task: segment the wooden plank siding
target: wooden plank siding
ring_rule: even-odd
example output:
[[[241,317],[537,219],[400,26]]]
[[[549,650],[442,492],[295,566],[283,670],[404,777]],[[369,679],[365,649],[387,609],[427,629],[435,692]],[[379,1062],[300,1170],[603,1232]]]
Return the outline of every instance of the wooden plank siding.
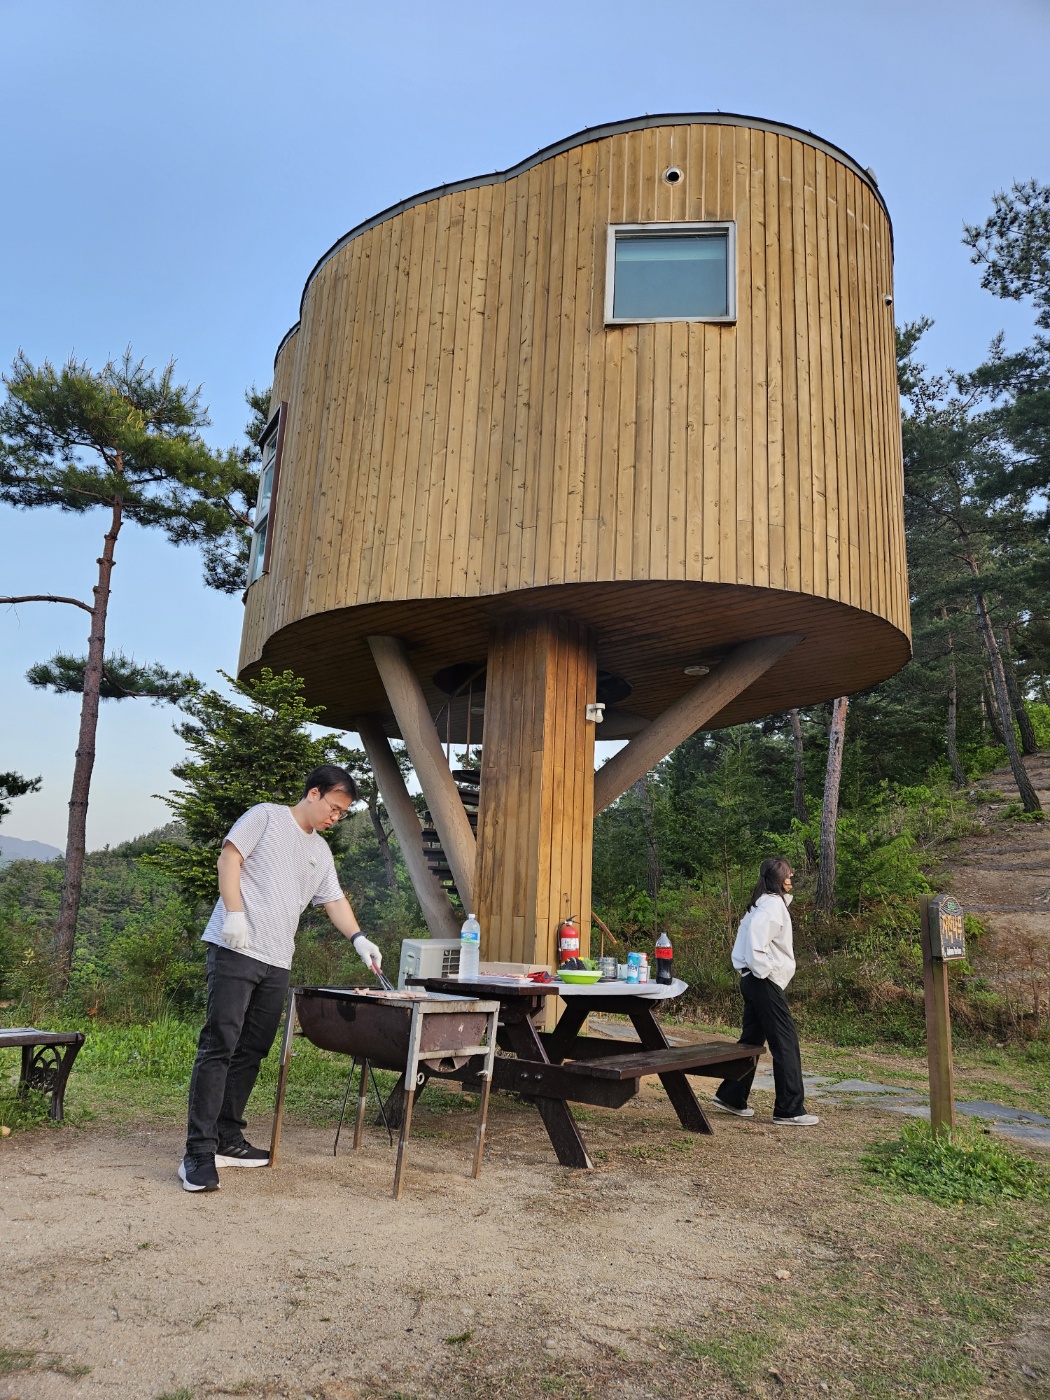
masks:
[[[901,500],[901,453],[893,336],[891,229],[878,194],[846,159],[780,129],[706,121],[674,126],[654,125],[581,141],[507,180],[451,190],[383,218],[339,246],[307,284],[299,330],[285,341],[275,367],[274,400],[289,404],[269,570],[247,592],[240,670],[250,675],[263,664],[293,665],[314,690],[328,667],[321,619],[339,614],[340,647],[378,629],[375,608],[392,606],[418,646],[439,645],[443,600],[463,600],[468,658],[484,656],[495,612],[536,589],[607,585],[667,583],[673,611],[683,587],[696,595],[683,612],[680,651],[764,634],[771,592],[796,600],[799,623],[776,626],[823,636],[845,606],[859,634],[810,654],[808,697],[827,698],[894,671],[908,655],[909,618]],[[604,326],[606,235],[609,222],[735,220],[736,322]],[[343,678],[347,711],[370,707],[374,678],[348,670]],[[724,589],[755,590],[755,617],[743,621],[739,606],[709,617]],[[653,706],[643,671],[658,659],[639,643],[634,702],[642,715]],[[675,187],[660,178],[671,163],[684,173]],[[598,630],[599,664],[614,641]]]
[[[588,630],[569,620],[548,616],[504,619],[495,630],[489,647],[486,710],[489,737],[483,752],[475,904],[482,927],[482,958],[551,964],[555,957],[555,937],[558,924],[574,914],[579,921],[582,951],[586,954],[589,937],[595,725],[585,719],[585,706],[594,699],[596,667],[594,641]]]

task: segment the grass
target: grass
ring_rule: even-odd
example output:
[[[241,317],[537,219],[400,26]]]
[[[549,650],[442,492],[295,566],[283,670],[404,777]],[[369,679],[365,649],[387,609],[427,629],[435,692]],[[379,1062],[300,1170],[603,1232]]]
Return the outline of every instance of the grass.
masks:
[[[1034,1162],[975,1127],[959,1128],[952,1133],[934,1136],[926,1122],[907,1125],[897,1140],[878,1145],[860,1159],[867,1170],[884,1183],[941,1204],[981,1204],[999,1199],[1016,1200],[1050,1195],[1050,1176]]]
[[[0,1347],[0,1376],[31,1370],[47,1370],[71,1379],[79,1379],[91,1372],[91,1366],[70,1364],[54,1356],[40,1361],[41,1352],[21,1350]]]
[[[809,1271],[786,1285],[760,1288],[748,1309],[718,1308],[695,1333],[676,1331],[666,1334],[669,1345],[680,1357],[700,1363],[703,1377],[720,1376],[743,1396],[774,1395],[785,1385],[803,1394],[860,1395],[875,1400],[894,1400],[905,1394],[946,1400],[977,1394],[1022,1393],[989,1389],[991,1371],[1000,1369],[1008,1355],[1001,1349],[1026,1311],[1046,1305],[1046,1213],[1020,1214],[1008,1209],[994,1216],[964,1208],[964,1218],[940,1227],[920,1214],[931,1207],[915,1203],[898,1218],[872,1215],[870,1232],[853,1236],[856,1252],[819,1271]]]
[[[13,1086],[0,1091],[0,1127],[9,1128],[13,1131],[39,1127],[49,1122],[50,1096],[31,1089],[19,1093]]]

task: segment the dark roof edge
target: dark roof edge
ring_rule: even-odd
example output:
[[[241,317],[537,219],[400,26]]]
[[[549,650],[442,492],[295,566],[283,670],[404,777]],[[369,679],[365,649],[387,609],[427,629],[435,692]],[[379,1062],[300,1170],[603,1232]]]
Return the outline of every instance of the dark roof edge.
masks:
[[[844,164],[873,191],[892,227],[888,209],[875,179],[841,148],[809,131],[786,124],[734,113],[706,112],[649,115],[590,127],[545,147],[508,169],[436,186],[392,205],[355,226],[336,241],[319,259],[306,279],[300,304],[300,315],[310,285],[321,269],[334,255],[355,238],[393,217],[419,205],[452,193],[510,181],[541,163],[578,146],[615,135],[661,126],[702,125],[706,124],[745,127],[791,137],[824,152]],[[298,322],[286,334],[278,348],[275,360],[299,326]]]

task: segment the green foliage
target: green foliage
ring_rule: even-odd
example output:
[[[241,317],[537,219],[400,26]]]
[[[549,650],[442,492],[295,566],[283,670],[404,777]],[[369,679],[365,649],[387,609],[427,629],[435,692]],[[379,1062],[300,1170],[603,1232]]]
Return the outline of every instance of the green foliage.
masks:
[[[908,1125],[898,1140],[876,1146],[860,1159],[868,1171],[885,1183],[942,1204],[984,1203],[1002,1199],[1013,1200],[1050,1195],[1050,1176],[1030,1159],[1023,1157],[997,1139],[972,1126],[934,1137],[927,1123]]]
[[[198,1000],[203,983],[202,954],[192,908],[182,899],[176,886],[160,870],[146,866],[137,858],[139,850],[155,848],[157,839],[142,838],[116,850],[91,853],[86,860],[78,941],[73,960],[69,992],[71,1005],[109,1015],[161,1015],[170,1007],[190,1008]],[[0,870],[0,993],[36,1009],[47,1005],[51,963],[51,931],[60,900],[63,871],[62,862],[19,861]]]
[[[48,505],[79,513],[120,501],[124,518],[162,529],[174,544],[216,542],[249,523],[230,503],[237,489],[244,486],[244,468],[236,451],[217,452],[206,446],[201,431],[210,421],[200,404],[200,391],[175,383],[173,361],[158,373],[133,360],[129,349],[119,362],[109,361],[99,372],[72,358],[58,370],[48,360],[36,367],[20,351],[6,379],[7,398],[0,410],[0,499],[21,509]]]
[[[0,823],[9,813],[11,800],[23,795],[39,791],[41,786],[42,779],[38,777],[29,780],[18,773],[9,771],[0,773]]]
[[[259,485],[258,477],[261,455],[258,444],[271,416],[271,390],[257,391],[254,385],[244,395],[251,414],[245,429],[246,445],[238,452],[239,471],[234,473],[226,499],[233,526],[227,532],[210,538],[202,544],[205,582],[220,592],[237,593],[244,588],[248,573],[252,524]]]
[[[139,664],[117,651],[104,659],[100,699],[148,698],[156,702],[178,703],[200,686],[192,675],[168,670],[158,663]],[[57,652],[49,661],[33,664],[25,678],[36,688],[53,690],[57,694],[83,694],[87,658]]]
[[[9,1128],[14,1131],[26,1130],[44,1125],[49,1121],[50,1103],[50,1096],[34,1090],[18,1090],[13,1085],[0,1087],[0,1126]]]
[[[185,845],[164,844],[151,860],[170,872],[190,901],[212,901],[218,896],[216,862],[226,833],[246,810],[261,802],[293,804],[301,798],[303,779],[315,765],[340,761],[343,751],[332,736],[311,737],[306,727],[317,721],[322,709],[308,706],[302,696],[303,683],[289,671],[277,675],[265,667],[258,678],[242,682],[226,676],[237,700],[205,688],[193,692],[182,704],[190,718],[176,727],[192,756],[171,770],[185,786],[163,798],[186,831]]]
[[[1002,192],[993,195],[993,213],[983,226],[966,225],[964,242],[973,250],[972,262],[984,266],[981,285],[998,297],[1016,300],[1031,298],[1038,309],[1037,325],[1050,330],[1050,187],[1030,180],[1014,183],[1009,194]]]

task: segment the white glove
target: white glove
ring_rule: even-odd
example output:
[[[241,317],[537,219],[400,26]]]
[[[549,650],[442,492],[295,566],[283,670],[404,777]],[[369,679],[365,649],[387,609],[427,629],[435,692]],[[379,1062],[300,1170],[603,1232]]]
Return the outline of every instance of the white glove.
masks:
[[[225,945],[230,949],[236,951],[242,951],[247,948],[249,940],[249,932],[246,914],[242,911],[227,911],[221,931],[221,936]]]
[[[382,964],[382,955],[379,947],[369,940],[362,934],[354,935],[352,941],[355,949],[367,968],[371,971],[380,971]]]

